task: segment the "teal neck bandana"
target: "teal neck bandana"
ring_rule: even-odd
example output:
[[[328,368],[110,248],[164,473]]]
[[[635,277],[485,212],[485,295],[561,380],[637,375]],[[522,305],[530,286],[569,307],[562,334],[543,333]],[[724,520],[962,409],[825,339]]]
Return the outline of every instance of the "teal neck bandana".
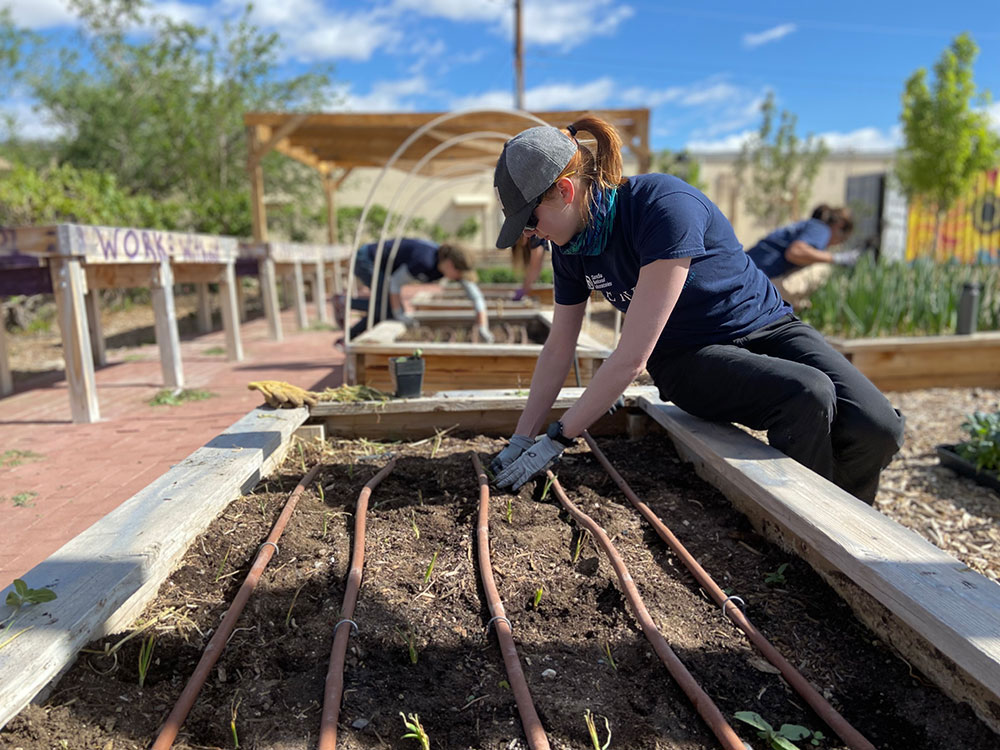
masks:
[[[578,255],[593,256],[600,255],[605,248],[610,235],[617,207],[617,187],[608,188],[603,190],[593,186],[590,204],[590,220],[585,228],[571,239],[565,246],[560,247],[561,252],[568,255]]]

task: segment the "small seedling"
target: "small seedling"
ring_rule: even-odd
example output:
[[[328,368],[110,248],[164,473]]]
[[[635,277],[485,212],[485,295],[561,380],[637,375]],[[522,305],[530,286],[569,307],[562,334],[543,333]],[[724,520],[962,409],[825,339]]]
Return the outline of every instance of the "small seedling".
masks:
[[[432,558],[426,570],[424,578],[424,584],[428,583],[433,572],[434,566],[440,550],[436,550],[433,554]]]
[[[430,455],[429,457],[433,459],[440,448],[443,440],[444,432],[438,429],[435,429],[435,436]]]
[[[765,740],[768,746],[774,750],[799,750],[793,742],[813,738],[811,742],[814,746],[818,745],[820,740],[826,739],[821,732],[813,733],[807,728],[800,725],[782,724],[780,728],[776,730],[756,712],[748,711],[743,711],[734,713],[734,718],[750,725],[759,730],[758,737]]]
[[[325,541],[328,531],[328,525],[329,519],[333,514],[333,512],[326,512],[323,517],[322,537]]]
[[[430,740],[428,735],[420,723],[418,715],[415,713],[407,715],[400,712],[400,715],[408,732],[401,737],[404,739],[414,739],[419,741],[421,750],[430,750]]]
[[[145,680],[150,666],[152,662],[152,656],[155,644],[155,635],[152,632],[141,644],[138,657],[138,667],[139,685],[140,689],[144,686]]]
[[[512,500],[509,495],[506,502],[506,520],[508,524],[512,524],[512,517],[513,511],[512,504]]]
[[[284,623],[285,628],[287,629],[291,620],[292,612],[298,596],[302,589],[306,584],[304,583],[298,587],[294,593],[292,600],[288,609],[286,615]]]
[[[37,460],[44,458],[44,456],[29,450],[27,451],[13,449],[0,453],[0,468],[5,467],[15,467],[20,465],[26,461]]]
[[[221,577],[230,553],[232,549],[231,545],[227,550],[224,556],[217,569],[215,577],[213,582],[218,582]]]
[[[415,511],[411,508],[411,525],[414,533],[415,539],[419,540],[420,536],[420,531],[415,519]]]
[[[533,609],[537,610],[538,608],[544,592],[543,586],[539,586],[534,594],[532,605]]]
[[[404,632],[397,628],[397,631],[403,639],[407,647],[409,660],[411,664],[415,665],[418,663],[419,653],[416,641],[416,633],[412,628],[408,628],[406,632]]]
[[[782,563],[776,570],[768,573],[765,576],[764,582],[768,585],[781,585],[786,584],[787,580],[784,574],[789,566],[789,563]]]
[[[591,741],[594,750],[607,750],[611,741],[611,733],[608,720],[605,716],[600,716],[604,721],[605,727],[607,734],[607,739],[601,745],[594,719],[595,715],[589,709],[585,709],[584,718]]]
[[[230,729],[233,741],[234,750],[238,750],[239,746],[239,741],[236,726],[236,722],[238,709],[242,699],[234,699],[231,709],[231,714]]]
[[[581,529],[577,538],[574,552],[571,563],[576,564],[580,556],[585,538],[589,535],[588,531]]]
[[[554,473],[552,476],[547,476],[543,491],[540,499],[543,501],[545,500],[552,485],[557,477]]]
[[[617,671],[617,667],[611,653],[609,641],[605,641],[604,646],[604,652],[607,659],[608,663],[614,671]]]
[[[301,467],[303,473],[307,473],[307,468],[304,451],[304,446],[302,440],[297,440],[296,444],[299,456]]]
[[[24,606],[48,602],[57,598],[55,592],[48,588],[34,589],[29,588],[22,579],[15,579],[13,583],[14,590],[8,593],[5,601],[6,605],[13,608],[13,612],[4,621],[0,622],[0,637],[6,636],[12,629]],[[9,637],[4,638],[0,643],[0,650],[26,631],[31,629],[30,625]]]

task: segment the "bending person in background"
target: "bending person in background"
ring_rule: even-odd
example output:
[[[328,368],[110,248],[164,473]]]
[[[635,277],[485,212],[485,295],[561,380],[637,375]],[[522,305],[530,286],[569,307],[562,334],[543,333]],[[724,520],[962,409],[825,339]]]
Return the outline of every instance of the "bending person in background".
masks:
[[[831,264],[852,265],[860,254],[855,250],[833,254],[826,248],[837,245],[849,237],[854,228],[849,208],[832,208],[823,203],[815,208],[810,219],[784,226],[769,234],[748,251],[749,256],[774,284],[782,298],[797,309],[807,304],[809,296],[827,280],[831,271]]]
[[[544,257],[544,252],[551,249],[550,243],[532,235],[526,235],[522,234],[511,248],[512,256],[512,263],[515,269],[523,269],[524,275],[523,285],[513,294],[513,300],[518,301],[531,294],[533,288],[541,273]]]
[[[529,128],[506,143],[493,178],[506,216],[496,246],[511,247],[519,234],[529,233],[552,242],[555,302],[551,328],[533,373],[528,400],[510,443],[492,462],[497,486],[517,488],[539,473],[610,407],[627,386],[646,368],[664,399],[705,420],[739,423],[768,433],[770,444],[867,503],[874,502],[880,473],[903,443],[903,419],[882,393],[812,328],[798,320],[763,273],[748,259],[725,216],[704,194],[676,177],[658,173],[622,178],[621,140],[612,124],[590,116],[563,130],[548,126]],[[601,291],[612,305],[627,313],[619,344],[572,407],[546,429],[544,422],[570,369],[591,289]],[[595,154],[576,139],[577,131],[587,131],[597,143]]]
[[[388,318],[400,321],[409,326],[415,323],[402,297],[402,287],[409,283],[431,283],[444,278],[459,282],[473,304],[479,338],[487,343],[492,343],[485,300],[478,286],[474,283],[475,275],[467,251],[455,245],[434,243],[423,239],[402,238],[390,269],[387,265],[394,241],[387,241],[383,247],[379,278],[374,280],[377,243],[362,245],[356,253],[354,275],[359,282],[369,289],[369,295],[375,296],[373,325],[383,320],[384,296],[388,293]],[[363,311],[366,315],[350,329],[352,340],[366,330],[370,296],[359,296],[351,299],[351,309]]]

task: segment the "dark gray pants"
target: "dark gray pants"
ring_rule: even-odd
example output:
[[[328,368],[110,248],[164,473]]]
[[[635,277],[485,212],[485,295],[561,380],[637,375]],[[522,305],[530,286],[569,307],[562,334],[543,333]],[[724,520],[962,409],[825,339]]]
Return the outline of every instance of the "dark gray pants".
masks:
[[[904,420],[877,388],[826,341],[816,330],[791,315],[732,342],[678,353],[654,353],[646,366],[664,400],[669,400],[691,414],[712,421],[738,422],[752,429],[767,430],[769,444],[869,504],[875,500],[880,472],[902,445]]]

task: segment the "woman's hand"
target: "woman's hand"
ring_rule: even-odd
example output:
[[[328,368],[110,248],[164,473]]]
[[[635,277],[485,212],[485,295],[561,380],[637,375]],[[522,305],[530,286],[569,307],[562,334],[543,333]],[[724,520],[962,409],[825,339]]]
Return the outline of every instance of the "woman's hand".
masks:
[[[565,446],[545,435],[524,452],[504,470],[496,474],[495,485],[499,488],[510,486],[512,490],[516,491],[534,476],[542,471],[560,456]]]
[[[509,445],[500,452],[491,462],[490,468],[495,476],[509,466],[526,450],[530,448],[534,445],[534,440],[526,435],[519,434],[515,434],[510,438]]]

